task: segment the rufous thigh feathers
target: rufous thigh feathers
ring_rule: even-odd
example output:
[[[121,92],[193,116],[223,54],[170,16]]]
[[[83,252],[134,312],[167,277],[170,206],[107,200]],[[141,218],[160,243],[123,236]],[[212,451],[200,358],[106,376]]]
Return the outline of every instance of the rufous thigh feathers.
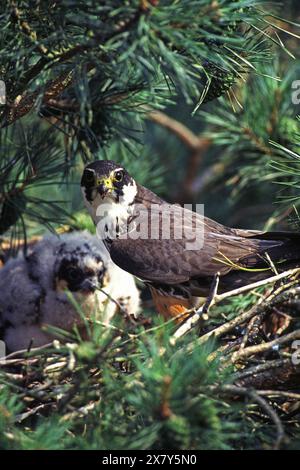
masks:
[[[151,287],[150,289],[155,307],[158,313],[162,315],[166,320],[176,317],[176,321],[181,322],[185,319],[187,313],[193,306],[189,300],[182,298],[169,296],[161,294],[159,291]]]

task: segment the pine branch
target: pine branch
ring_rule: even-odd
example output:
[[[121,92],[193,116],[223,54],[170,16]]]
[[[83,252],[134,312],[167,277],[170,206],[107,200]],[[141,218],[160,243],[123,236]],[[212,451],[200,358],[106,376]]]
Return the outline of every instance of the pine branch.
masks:
[[[291,281],[288,285],[284,285],[275,290],[265,301],[265,303],[262,302],[255,306],[249,311],[244,313],[238,317],[223,325],[216,329],[211,331],[200,338],[200,343],[204,343],[212,335],[216,337],[220,336],[234,328],[238,325],[258,314],[265,311],[266,304],[274,301],[276,303],[281,301],[281,297],[278,301],[277,296],[283,291],[287,290],[287,289],[298,281]],[[222,294],[215,294],[212,300],[210,307],[216,305],[225,300],[244,293],[269,284],[273,284],[281,280],[299,276],[299,267],[294,269],[290,270],[265,279]],[[174,334],[172,340],[175,343],[177,339],[184,335],[200,321],[202,317],[202,309],[200,306],[199,310],[192,315],[185,321],[183,323]],[[293,296],[298,291],[291,291],[288,295]],[[282,296],[286,295],[284,291]]]

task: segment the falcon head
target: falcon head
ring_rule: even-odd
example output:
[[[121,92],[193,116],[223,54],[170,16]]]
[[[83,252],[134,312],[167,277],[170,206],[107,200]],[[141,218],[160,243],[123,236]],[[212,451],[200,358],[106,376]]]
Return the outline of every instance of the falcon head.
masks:
[[[133,202],[137,191],[135,181],[123,167],[111,160],[100,160],[89,164],[85,167],[81,181],[81,185],[86,204],[92,205],[96,200],[99,205],[103,201],[107,202],[110,201],[117,203],[121,203],[125,202],[129,204]]]

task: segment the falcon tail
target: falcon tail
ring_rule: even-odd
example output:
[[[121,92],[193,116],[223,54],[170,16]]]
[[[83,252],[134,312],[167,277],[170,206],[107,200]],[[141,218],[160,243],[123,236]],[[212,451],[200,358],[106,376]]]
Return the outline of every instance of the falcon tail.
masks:
[[[291,263],[300,266],[300,233],[288,232],[268,232],[250,237],[259,240],[259,251],[267,253],[271,260],[278,265],[278,270],[281,263],[283,266],[287,263]]]
[[[219,290],[224,292],[230,290],[267,278],[275,274],[271,265],[275,266],[277,272],[282,272],[289,269],[300,267],[300,233],[286,232],[267,232],[261,233],[251,234],[248,238],[257,243],[257,252],[247,257],[243,261],[243,266],[247,269],[243,270],[232,270],[220,279],[220,286]]]

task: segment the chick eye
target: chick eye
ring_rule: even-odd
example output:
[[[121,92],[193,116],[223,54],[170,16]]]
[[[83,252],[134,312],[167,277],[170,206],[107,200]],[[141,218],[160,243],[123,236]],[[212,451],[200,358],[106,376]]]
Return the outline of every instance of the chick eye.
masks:
[[[119,182],[122,181],[124,174],[123,176],[123,171],[117,171],[116,173],[115,171],[114,178],[115,180]]]
[[[77,270],[73,268],[70,268],[68,271],[68,277],[70,280],[75,281],[80,279],[81,275],[80,271]]]
[[[97,276],[100,280],[104,275],[104,270],[102,269],[100,269],[97,274]]]

